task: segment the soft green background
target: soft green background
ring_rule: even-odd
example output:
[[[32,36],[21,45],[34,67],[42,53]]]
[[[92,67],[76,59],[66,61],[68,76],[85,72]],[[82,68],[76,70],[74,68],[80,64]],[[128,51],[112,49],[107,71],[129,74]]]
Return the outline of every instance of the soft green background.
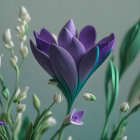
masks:
[[[116,46],[115,55],[116,65],[118,65],[118,55],[120,44],[125,33],[140,17],[140,0],[0,0],[0,36],[6,28],[10,27],[12,32],[13,38],[15,45],[16,54],[20,57],[19,53],[18,55],[19,42],[16,36],[15,27],[18,25],[17,18],[19,11],[20,6],[23,5],[27,8],[32,18],[29,29],[28,37],[34,39],[32,32],[34,30],[39,31],[43,27],[45,27],[57,35],[64,24],[71,18],[74,20],[78,31],[87,24],[91,24],[95,26],[97,30],[98,38],[99,41],[102,37],[109,35],[111,32],[115,32],[117,44]],[[73,126],[66,128],[64,136],[64,140],[66,140],[67,136],[72,135],[75,140],[98,140],[100,137],[104,122],[105,116],[105,111],[104,80],[107,63],[107,60],[91,77],[77,98],[73,106],[79,109],[86,109],[86,114],[83,120],[85,125],[81,126]],[[32,95],[34,92],[40,97],[42,108],[41,106],[42,111],[45,107],[48,107],[52,103],[52,99],[54,94],[60,91],[54,87],[47,85],[48,79],[50,78],[48,74],[41,68],[32,55],[28,40],[27,45],[29,49],[29,55],[26,61],[22,70],[20,81],[20,87],[22,88],[27,85],[31,87],[28,93],[28,99],[24,102],[27,104],[27,108],[23,116],[28,115],[33,122],[34,118],[35,120],[36,112],[33,107],[32,102]],[[140,54],[135,61],[124,75],[120,83],[120,93],[119,100],[115,109],[113,112],[112,119],[114,121],[118,121],[119,108],[119,104],[127,99],[127,95],[131,87],[133,82],[137,75],[140,70]],[[3,74],[8,86],[12,92],[15,80],[15,72],[11,66],[9,62],[10,54],[6,48],[5,50],[3,43],[2,38],[0,38],[0,52],[5,54],[2,60],[2,66],[1,71]],[[128,136],[128,140],[140,140],[140,134],[139,132],[140,128],[140,112],[131,117],[129,123],[128,128],[126,134]],[[63,119],[66,112],[66,100],[64,102],[56,106],[52,109],[54,117],[56,117],[58,122],[56,127],[54,127],[47,133],[42,137],[42,140],[47,140],[56,130],[60,125]],[[85,92],[91,92],[97,97],[97,101],[93,103],[86,102],[81,95]],[[111,124],[111,129],[113,125]]]

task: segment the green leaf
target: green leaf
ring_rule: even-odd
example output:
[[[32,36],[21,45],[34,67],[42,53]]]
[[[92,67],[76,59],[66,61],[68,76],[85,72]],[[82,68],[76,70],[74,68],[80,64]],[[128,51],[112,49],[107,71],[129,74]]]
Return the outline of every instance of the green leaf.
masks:
[[[19,134],[19,140],[24,140],[25,135],[28,127],[29,127],[30,123],[30,121],[28,117],[25,117],[22,124]]]
[[[110,114],[118,98],[119,84],[119,74],[118,70],[113,63],[112,60],[110,60],[109,65],[107,69],[106,78],[105,87],[106,91],[107,107],[107,115]],[[111,84],[111,88],[110,86]]]
[[[128,99],[129,104],[131,108],[137,105],[138,103],[139,105],[140,99],[140,72],[134,83],[129,94]]]
[[[121,45],[120,50],[120,78],[122,75],[135,59],[140,49],[140,21],[137,21],[139,22],[135,24],[126,34]]]

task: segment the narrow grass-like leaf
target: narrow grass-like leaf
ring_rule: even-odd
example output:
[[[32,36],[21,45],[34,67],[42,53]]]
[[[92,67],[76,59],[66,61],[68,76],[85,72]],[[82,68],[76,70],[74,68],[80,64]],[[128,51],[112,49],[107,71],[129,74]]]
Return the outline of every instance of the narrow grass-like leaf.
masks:
[[[129,104],[131,108],[137,105],[138,103],[139,105],[140,99],[140,72],[134,83],[129,94],[128,99]]]

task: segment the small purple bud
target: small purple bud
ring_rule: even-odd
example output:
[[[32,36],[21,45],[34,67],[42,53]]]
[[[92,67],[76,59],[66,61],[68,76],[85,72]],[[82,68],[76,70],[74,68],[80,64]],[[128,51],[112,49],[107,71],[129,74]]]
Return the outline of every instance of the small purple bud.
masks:
[[[6,125],[6,123],[2,121],[0,121],[0,126],[2,126]]]

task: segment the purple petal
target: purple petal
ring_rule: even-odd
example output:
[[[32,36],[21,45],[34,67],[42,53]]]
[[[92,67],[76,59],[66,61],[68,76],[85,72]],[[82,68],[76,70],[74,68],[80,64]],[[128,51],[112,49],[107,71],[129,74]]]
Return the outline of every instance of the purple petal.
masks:
[[[49,54],[49,52],[50,44],[46,42],[42,39],[40,38],[38,34],[34,31],[34,35],[36,40],[37,46],[38,49],[43,52],[47,54]]]
[[[99,42],[96,46],[100,47],[99,48],[100,53],[98,62],[99,64],[102,60],[103,58],[104,60],[105,56],[107,56],[109,52],[114,50],[115,46],[115,37],[113,33],[112,34],[107,37],[106,37]]]
[[[66,48],[71,44],[73,36],[70,31],[66,28],[64,28],[62,33],[58,36],[58,45],[61,47]]]
[[[75,115],[77,109],[75,108],[74,108],[71,114],[71,118],[72,120],[72,116]]]
[[[94,67],[97,60],[98,54],[98,49],[99,48],[95,47],[91,49],[81,60],[79,67],[79,78],[80,82],[84,82],[87,78],[88,76],[91,72],[93,68]]]
[[[70,45],[67,49],[67,51],[71,54],[75,61],[78,66],[80,61],[80,60],[82,56],[86,53],[85,49],[83,45],[79,40],[74,37],[71,44]]]
[[[85,113],[85,112],[86,111],[82,110],[75,113],[75,115],[77,115],[80,121],[82,119]]]
[[[46,42],[50,44],[54,44],[52,43],[56,44],[56,41],[55,40],[49,31],[47,31],[44,27],[40,32],[40,38]]]
[[[79,40],[82,42],[85,47],[86,51],[88,51],[93,47],[94,47],[95,42],[96,38],[96,31],[94,27],[89,25],[89,26],[84,27],[81,31],[79,36]]]
[[[74,36],[77,36],[77,31],[74,23],[72,19],[70,19],[64,26],[61,30],[58,37],[59,39],[59,35],[60,37],[62,33],[63,34],[65,28],[67,28],[74,38]]]
[[[33,40],[30,40],[30,44],[31,48],[32,51],[34,56],[38,62],[48,74],[49,74],[53,77],[54,77],[54,73],[52,69],[48,55],[42,52],[37,48],[35,46],[32,41]]]
[[[2,121],[0,121],[0,126],[6,125],[6,123]]]
[[[72,121],[71,119],[71,124],[78,125],[83,125],[83,122],[78,120],[76,121]]]
[[[53,69],[55,73],[55,74],[60,81],[64,81],[69,88],[69,90],[72,92],[70,93],[74,93],[74,92],[77,88],[78,76],[77,72],[77,68],[74,60],[70,54],[64,49],[63,48],[58,46],[52,45],[50,49],[50,59]],[[73,94],[72,96],[74,96]]]

